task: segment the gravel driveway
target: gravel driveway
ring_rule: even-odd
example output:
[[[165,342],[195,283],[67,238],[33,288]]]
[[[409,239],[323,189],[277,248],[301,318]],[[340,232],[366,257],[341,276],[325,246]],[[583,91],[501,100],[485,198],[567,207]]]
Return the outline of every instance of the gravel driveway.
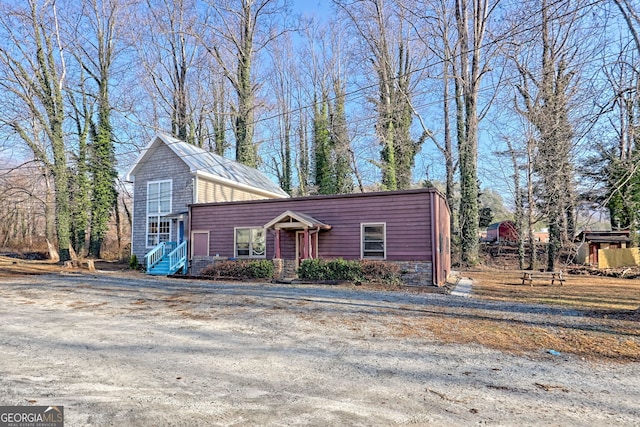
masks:
[[[208,282],[113,274],[18,276],[0,279],[0,405],[64,405],[67,426],[363,425],[610,425],[640,425],[640,368],[639,364],[593,363],[577,357],[545,353],[515,356],[473,345],[444,345],[425,333],[420,336],[400,333],[407,320],[427,316],[433,312],[468,313],[507,320],[526,317],[532,321],[565,323],[583,322],[575,312],[541,306],[493,303],[447,295],[385,292],[343,287],[260,284],[216,284]]]

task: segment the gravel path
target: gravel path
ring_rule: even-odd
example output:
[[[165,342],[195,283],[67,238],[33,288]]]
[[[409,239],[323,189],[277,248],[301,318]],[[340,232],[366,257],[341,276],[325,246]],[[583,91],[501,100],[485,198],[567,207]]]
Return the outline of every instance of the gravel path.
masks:
[[[639,364],[591,363],[569,355],[553,356],[544,352],[525,357],[511,355],[473,345],[444,345],[425,333],[421,338],[397,333],[405,320],[443,313],[552,325],[590,325],[595,321],[575,311],[536,305],[495,303],[448,295],[395,293],[341,287],[258,284],[213,284],[208,282],[101,274],[91,275],[65,275],[6,277],[0,281],[0,405],[64,405],[67,426],[75,426],[356,425],[577,425],[640,425],[640,368]]]

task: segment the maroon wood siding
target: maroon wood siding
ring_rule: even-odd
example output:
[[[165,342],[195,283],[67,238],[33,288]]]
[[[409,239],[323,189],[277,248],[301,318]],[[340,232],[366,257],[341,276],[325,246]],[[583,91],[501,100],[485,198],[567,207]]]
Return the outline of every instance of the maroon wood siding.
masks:
[[[451,271],[451,257],[450,212],[445,198],[439,195],[432,197],[434,208],[434,219],[435,225],[432,230],[434,238],[434,251],[436,255],[433,259],[433,278],[434,284],[441,285],[445,283],[448,276]]]
[[[279,215],[288,210],[300,212],[332,226],[332,230],[320,232],[318,246],[319,258],[361,259],[361,223],[386,223],[386,259],[392,261],[431,261],[434,249],[444,254],[439,270],[450,270],[449,246],[449,211],[442,195],[433,188],[407,191],[307,197],[256,201],[197,204],[190,206],[190,229],[195,230],[210,230],[209,253],[227,257],[234,257],[234,227],[262,227]],[[281,256],[285,259],[295,259],[295,232],[282,230],[281,239]],[[267,234],[267,260],[274,257],[274,230],[269,230]],[[439,230],[435,233],[431,223],[433,206],[437,211],[435,227]],[[444,238],[442,248],[434,246],[433,236],[439,240]]]

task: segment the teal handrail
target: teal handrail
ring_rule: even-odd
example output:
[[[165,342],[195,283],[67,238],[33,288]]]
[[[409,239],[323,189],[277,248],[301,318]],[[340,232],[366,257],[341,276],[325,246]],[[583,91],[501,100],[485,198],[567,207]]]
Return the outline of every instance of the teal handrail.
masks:
[[[172,274],[185,265],[187,257],[187,243],[185,240],[166,256],[169,258],[169,269]]]
[[[147,274],[151,269],[152,267],[162,260],[164,256],[166,243],[165,242],[161,242],[145,255],[145,262]]]
[[[187,255],[187,242],[185,241],[178,245],[176,242],[163,242],[154,247],[154,248],[145,255],[146,265],[146,271],[149,275],[154,271],[154,267],[162,261],[168,261],[168,274],[173,274],[186,265]]]

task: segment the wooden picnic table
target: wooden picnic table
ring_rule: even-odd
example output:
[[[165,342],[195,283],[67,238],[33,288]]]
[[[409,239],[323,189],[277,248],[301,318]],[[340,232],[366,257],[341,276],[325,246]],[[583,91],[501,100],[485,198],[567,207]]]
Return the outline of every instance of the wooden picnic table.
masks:
[[[524,285],[528,282],[529,286],[533,286],[533,280],[541,280],[550,281],[550,284],[553,285],[558,281],[562,287],[566,279],[564,277],[562,271],[552,272],[528,271],[524,271],[522,277],[522,284]]]

